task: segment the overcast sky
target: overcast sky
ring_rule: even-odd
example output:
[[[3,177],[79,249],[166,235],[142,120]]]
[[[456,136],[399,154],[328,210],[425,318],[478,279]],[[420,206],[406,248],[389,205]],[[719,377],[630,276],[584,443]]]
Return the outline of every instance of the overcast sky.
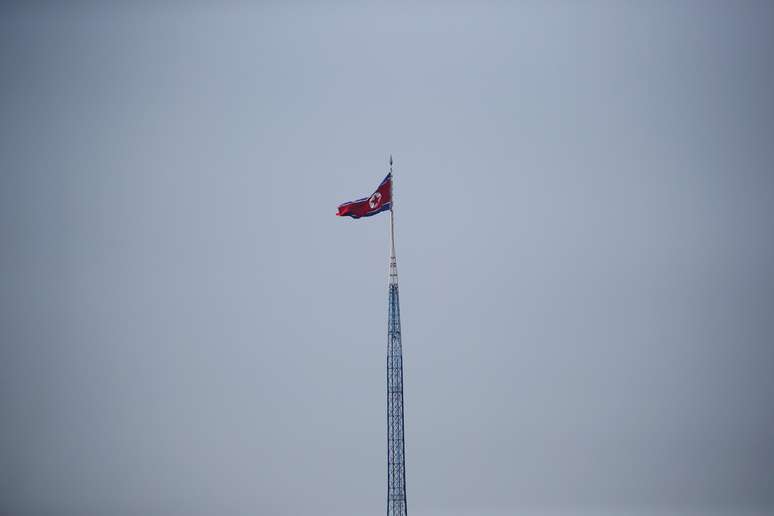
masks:
[[[407,499],[412,516],[536,514],[770,514],[774,507],[774,12],[771,2],[527,2],[399,3],[213,3],[116,6],[87,3],[0,7],[0,513],[26,516],[383,515],[386,492],[385,370],[388,235],[386,214],[357,221],[335,217],[337,204],[369,194],[386,174],[389,153],[395,157],[395,217],[405,364]]]

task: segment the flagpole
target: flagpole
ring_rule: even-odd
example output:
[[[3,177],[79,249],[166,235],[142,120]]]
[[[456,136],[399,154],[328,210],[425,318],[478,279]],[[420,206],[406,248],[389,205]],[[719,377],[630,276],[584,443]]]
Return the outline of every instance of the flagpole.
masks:
[[[397,270],[395,246],[394,215],[394,204],[395,200],[394,191],[394,177],[391,178],[391,196],[390,219],[390,257],[389,264],[388,285],[397,285],[398,281],[397,274]],[[393,170],[393,160],[390,154],[389,166],[390,164],[390,175],[392,176]]]
[[[394,259],[395,258],[394,227],[394,203],[395,199],[394,192],[394,177],[392,177],[391,193],[390,223],[391,247],[391,253],[390,257]],[[390,175],[392,176],[393,172],[393,160],[390,154],[389,166],[390,164]]]
[[[394,180],[391,175],[393,162],[390,154],[391,201],[390,214],[390,258],[388,290],[389,294],[388,310],[387,383],[387,467],[387,516],[406,516],[405,440],[404,431],[403,376],[403,360],[401,334],[397,268],[396,264],[394,218]]]

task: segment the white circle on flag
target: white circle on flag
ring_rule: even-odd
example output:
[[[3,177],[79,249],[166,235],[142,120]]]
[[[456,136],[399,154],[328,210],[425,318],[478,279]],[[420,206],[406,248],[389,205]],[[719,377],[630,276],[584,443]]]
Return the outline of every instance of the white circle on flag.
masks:
[[[381,202],[381,200],[382,194],[379,192],[375,192],[369,199],[369,205],[371,209],[373,209],[379,206]]]

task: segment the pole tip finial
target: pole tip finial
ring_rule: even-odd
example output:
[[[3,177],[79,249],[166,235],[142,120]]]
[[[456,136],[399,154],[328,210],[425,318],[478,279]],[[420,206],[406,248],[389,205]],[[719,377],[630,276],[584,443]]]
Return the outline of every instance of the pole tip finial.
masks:
[[[393,164],[393,159],[391,153],[390,155],[389,162],[390,166],[394,165]]]

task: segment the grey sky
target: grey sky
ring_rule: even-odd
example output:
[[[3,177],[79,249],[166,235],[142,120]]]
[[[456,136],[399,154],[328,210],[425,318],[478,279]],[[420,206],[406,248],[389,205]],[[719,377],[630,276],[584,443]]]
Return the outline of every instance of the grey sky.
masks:
[[[774,238],[774,8],[766,2],[573,2],[374,4],[335,3],[322,7],[300,2],[291,4],[112,7],[96,5],[3,6],[0,18],[0,513],[23,515],[380,514],[384,509],[387,216],[355,221],[334,217],[338,203],[368,194],[385,175],[388,153],[395,155],[397,245],[405,362],[408,505],[413,516],[555,513],[766,513],[774,508]]]

